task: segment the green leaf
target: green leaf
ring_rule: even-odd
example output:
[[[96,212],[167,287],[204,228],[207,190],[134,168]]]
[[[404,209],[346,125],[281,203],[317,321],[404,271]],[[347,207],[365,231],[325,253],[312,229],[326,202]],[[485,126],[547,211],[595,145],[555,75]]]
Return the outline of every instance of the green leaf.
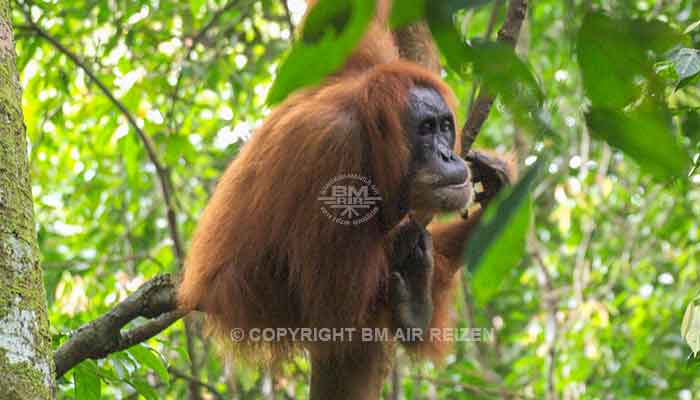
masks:
[[[630,22],[632,35],[639,39],[639,43],[647,50],[654,52],[657,56],[667,52],[676,47],[688,42],[686,36],[675,29],[667,23],[657,19],[651,20],[632,19]]]
[[[688,80],[696,75],[700,72],[700,50],[689,48],[681,48],[672,52],[669,59],[674,64],[678,77],[679,85],[684,81]]]
[[[623,151],[638,162],[644,168],[655,176],[661,178],[684,177],[689,166],[689,157],[676,141],[671,132],[670,117],[656,107],[641,108],[630,112],[624,112],[609,108],[598,108],[594,107],[586,114],[586,121],[593,135],[598,138]]]
[[[501,42],[493,42],[475,41],[472,46],[476,56],[474,63],[475,72],[484,82],[488,90],[499,95],[501,99],[512,113],[519,115],[535,112],[541,107],[544,96],[529,66],[517,56],[513,47]]]
[[[136,365],[135,359],[124,351],[112,354],[108,359],[114,369],[115,373],[120,379],[125,380],[130,377],[135,370],[138,369],[138,365]]]
[[[164,159],[167,164],[172,165],[177,163],[182,158],[186,159],[190,158],[195,154],[194,149],[187,137],[180,135],[173,135],[168,138],[166,145],[166,150]]]
[[[467,64],[471,62],[475,59],[473,51],[469,48],[454,24],[453,17],[454,9],[450,6],[449,2],[442,0],[431,4],[426,11],[426,18],[434,40],[439,48],[446,61],[448,66],[458,73],[462,75]]]
[[[375,0],[321,0],[308,15],[301,38],[294,45],[279,69],[275,80],[268,95],[267,104],[274,104],[283,100],[293,91],[305,86],[318,84],[323,78],[338,70],[344,63],[362,37],[374,14]]]
[[[683,33],[686,34],[687,34],[696,29],[700,26],[700,20],[698,20],[691,24],[685,29]]]
[[[393,2],[389,23],[392,28],[399,28],[423,19],[426,11],[426,0],[405,0],[401,2]]]
[[[207,0],[190,0],[190,9],[192,14],[196,16],[197,16],[202,8],[205,4]]]
[[[137,391],[137,392],[143,396],[148,400],[158,400],[159,396],[157,392],[151,386],[149,383],[141,379],[135,379],[129,382]]]
[[[577,35],[576,44],[577,55],[583,78],[586,94],[595,106],[602,107],[622,108],[639,98],[642,93],[650,93],[659,96],[663,95],[663,89],[654,73],[652,54],[658,57],[672,48],[683,43],[684,37],[662,21],[648,21],[625,18],[614,18],[601,13],[595,12],[587,14]]]
[[[75,394],[77,400],[90,400],[94,399],[99,400],[101,395],[101,379],[98,374],[98,368],[94,361],[90,360],[86,360],[77,365],[73,370]]]
[[[604,140],[628,154],[648,171],[660,178],[679,177],[687,172],[688,158],[671,133],[671,119],[665,104],[658,99],[664,99],[664,86],[654,70],[654,63],[649,53],[662,53],[682,40],[675,31],[660,21],[645,21],[610,17],[601,13],[591,13],[585,18],[577,38],[577,55],[581,69],[586,93],[592,104],[586,120],[594,136]]]
[[[682,113],[684,114],[681,117],[681,126],[683,135],[689,138],[692,143],[696,143],[700,142],[700,112],[696,111],[690,111]]]
[[[655,63],[654,68],[655,73],[660,77],[668,81],[673,82],[678,82],[679,79],[676,67],[672,61],[662,61]]]
[[[617,20],[600,13],[590,13],[585,17],[582,25],[577,35],[577,55],[587,96],[595,106],[617,108],[622,108],[640,96],[641,90],[635,79],[641,77],[649,79],[654,76],[652,65],[648,59],[644,50],[644,44],[630,32],[630,20]]]
[[[476,9],[481,7],[487,4],[492,2],[492,0],[441,0],[446,3],[447,3],[449,8],[454,12],[460,10]]]
[[[432,35],[445,58],[449,67],[459,74],[463,74],[469,64],[473,64],[475,73],[482,81],[488,91],[493,95],[499,95],[511,114],[518,118],[518,123],[531,130],[539,129],[543,126],[542,121],[537,121],[544,96],[529,66],[517,56],[513,47],[505,43],[494,41],[472,40],[469,46],[465,41],[453,23],[453,14],[456,8],[464,7],[463,2],[442,0],[428,7],[426,16]],[[470,2],[470,6],[478,5]]]
[[[681,332],[682,336],[690,347],[695,357],[700,350],[700,303],[698,298],[696,298],[688,305],[682,321]]]
[[[136,359],[140,363],[146,366],[155,372],[167,384],[170,380],[169,373],[161,357],[160,357],[150,348],[143,345],[138,345],[128,349],[128,353]]]
[[[337,34],[343,31],[347,26],[351,16],[353,7],[352,2],[346,0],[331,2],[327,1],[319,1],[306,18],[301,36],[301,40],[307,44],[311,44],[320,41],[327,34]]]
[[[472,273],[470,281],[475,300],[482,305],[489,301],[498,290],[508,271],[519,263],[524,254],[527,234],[531,216],[531,210],[529,194],[532,189],[532,185],[539,172],[542,161],[539,161],[531,167],[520,182],[511,190],[500,195],[494,204],[488,207],[473,238],[468,243],[463,257],[464,262]]]
[[[125,136],[119,139],[118,144],[118,148],[123,156],[124,166],[127,173],[128,182],[130,187],[136,186],[139,179],[143,173],[140,161],[141,146],[136,137],[131,126],[129,126],[130,132]]]
[[[491,2],[491,0],[448,0],[430,1],[427,5],[425,0],[405,0],[401,2],[394,2],[389,20],[391,28],[398,28],[422,20],[426,14],[427,9],[426,5],[431,9],[442,9],[447,10],[450,16],[459,10],[466,9],[473,9],[481,7]]]

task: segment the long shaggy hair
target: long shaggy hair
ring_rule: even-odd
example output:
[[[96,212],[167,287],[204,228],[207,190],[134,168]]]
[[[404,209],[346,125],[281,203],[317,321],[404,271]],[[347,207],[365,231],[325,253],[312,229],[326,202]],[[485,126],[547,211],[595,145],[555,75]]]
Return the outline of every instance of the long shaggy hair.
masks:
[[[454,98],[447,86],[429,72],[412,64],[396,60],[389,63],[378,63],[369,68],[331,77],[320,87],[299,91],[273,110],[225,172],[201,217],[192,242],[178,296],[180,307],[206,312],[210,328],[224,338],[231,329],[352,327],[383,326],[387,279],[389,271],[385,239],[388,232],[407,214],[405,184],[410,172],[410,151],[401,118],[407,108],[408,93],[413,86],[434,87],[454,106]],[[381,196],[378,215],[360,225],[340,225],[322,214],[319,197],[324,186],[336,176],[351,174],[369,178]],[[284,341],[259,343],[243,340],[238,345],[255,347],[254,354],[278,356],[289,351],[291,343]]]

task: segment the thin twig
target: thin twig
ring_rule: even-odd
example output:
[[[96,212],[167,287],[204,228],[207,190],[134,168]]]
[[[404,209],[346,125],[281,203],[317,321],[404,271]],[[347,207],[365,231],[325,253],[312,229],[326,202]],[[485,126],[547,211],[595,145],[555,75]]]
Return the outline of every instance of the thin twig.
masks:
[[[495,97],[487,92],[486,88],[481,88],[479,95],[469,111],[469,116],[462,130],[462,157],[466,156],[488,116]],[[515,46],[518,38],[523,21],[527,12],[528,0],[511,0],[509,4],[504,23],[498,33],[498,40],[505,43]]]

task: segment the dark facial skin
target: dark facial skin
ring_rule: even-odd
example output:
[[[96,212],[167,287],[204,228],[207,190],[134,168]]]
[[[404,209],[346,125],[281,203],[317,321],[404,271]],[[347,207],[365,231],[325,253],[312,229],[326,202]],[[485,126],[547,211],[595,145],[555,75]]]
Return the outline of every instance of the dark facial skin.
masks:
[[[416,87],[411,90],[408,109],[403,122],[407,132],[412,152],[412,174],[410,178],[410,201],[411,217],[403,221],[392,231],[392,246],[391,250],[392,272],[389,288],[389,297],[392,313],[392,323],[394,328],[413,332],[417,329],[423,332],[429,325],[433,314],[432,285],[434,265],[432,239],[425,226],[435,212],[460,210],[471,202],[472,196],[471,174],[464,160],[453,152],[455,141],[455,122],[452,112],[439,93],[432,88]],[[404,345],[412,345],[409,339]]]
[[[432,88],[416,87],[410,91],[409,106],[404,121],[411,145],[413,157],[413,183],[411,189],[410,209],[421,211],[454,211],[464,208],[471,202],[472,196],[471,176],[465,161],[452,151],[455,141],[455,124],[453,114],[439,93]]]

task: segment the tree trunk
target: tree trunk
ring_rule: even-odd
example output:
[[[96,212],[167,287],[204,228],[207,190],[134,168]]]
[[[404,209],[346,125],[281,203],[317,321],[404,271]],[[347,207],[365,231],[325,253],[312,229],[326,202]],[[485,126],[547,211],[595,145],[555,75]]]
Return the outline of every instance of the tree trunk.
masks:
[[[0,400],[49,399],[53,397],[54,378],[51,347],[48,326],[46,299],[42,271],[39,265],[34,222],[32,197],[27,158],[27,145],[21,105],[21,92],[15,60],[15,53],[11,30],[9,0],[0,0],[0,383]]]

